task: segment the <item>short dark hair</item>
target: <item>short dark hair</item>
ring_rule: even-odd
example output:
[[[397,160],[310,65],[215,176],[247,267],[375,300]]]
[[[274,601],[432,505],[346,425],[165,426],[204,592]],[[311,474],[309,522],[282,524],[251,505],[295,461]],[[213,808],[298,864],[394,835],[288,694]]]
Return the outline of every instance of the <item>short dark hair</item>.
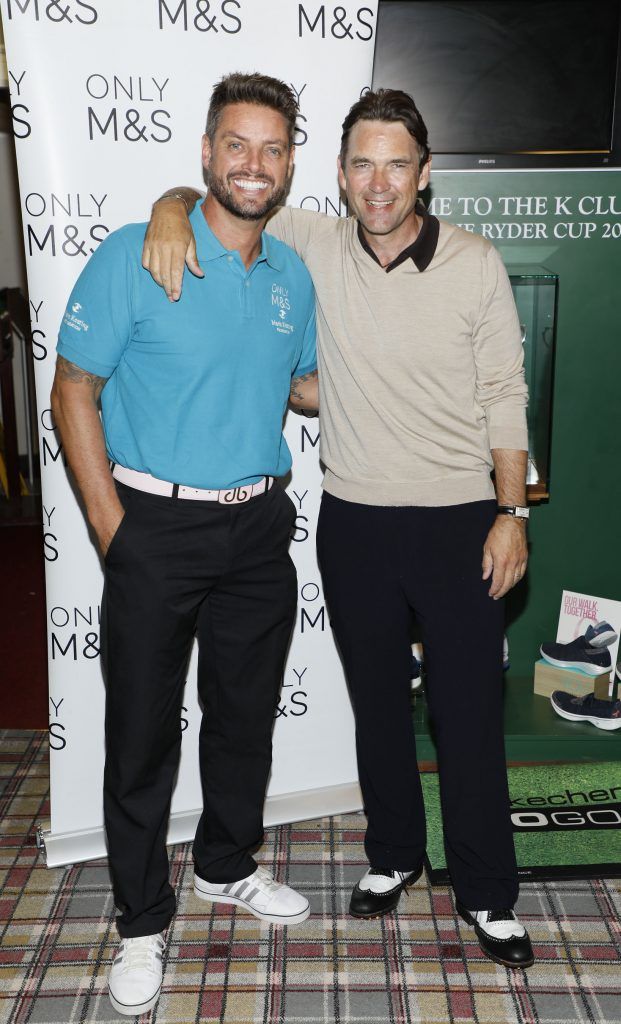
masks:
[[[247,74],[236,72],[224,76],[214,88],[208,110],[205,133],[212,143],[224,107],[230,104],[249,103],[268,107],[280,113],[287,122],[289,147],[293,145],[299,107],[293,90],[282,81],[256,72]]]
[[[400,90],[386,89],[379,89],[374,92],[370,91],[361,97],[351,108],[343,122],[340,153],[341,161],[345,162],[350,133],[355,124],[362,120],[372,120],[402,123],[416,142],[419,154],[419,170],[426,164],[430,156],[427,129],[422,117],[410,95]]]

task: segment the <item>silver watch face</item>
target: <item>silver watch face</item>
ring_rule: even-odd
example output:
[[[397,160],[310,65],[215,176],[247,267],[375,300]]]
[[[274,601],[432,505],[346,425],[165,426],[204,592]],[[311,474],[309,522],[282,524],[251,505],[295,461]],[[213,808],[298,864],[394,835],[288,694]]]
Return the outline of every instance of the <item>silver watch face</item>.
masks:
[[[516,518],[521,518],[528,519],[530,514],[530,510],[528,507],[524,507],[516,506],[514,514]]]

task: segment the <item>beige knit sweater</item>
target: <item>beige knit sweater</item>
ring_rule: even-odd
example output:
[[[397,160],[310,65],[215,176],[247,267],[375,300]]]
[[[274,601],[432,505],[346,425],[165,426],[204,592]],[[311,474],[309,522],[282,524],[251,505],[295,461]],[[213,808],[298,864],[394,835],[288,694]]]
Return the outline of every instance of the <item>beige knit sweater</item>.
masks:
[[[358,238],[356,218],[329,217],[285,206],[271,219],[267,230],[293,247],[305,262],[313,278],[317,295],[319,352],[321,457],[326,467],[324,489],[338,497],[363,504],[441,506],[493,498],[491,448],[528,449],[525,410],[527,399],[519,325],[508,277],[498,253],[486,239],[442,222],[435,255],[426,270],[420,273],[410,258],[387,274],[363,248]]]

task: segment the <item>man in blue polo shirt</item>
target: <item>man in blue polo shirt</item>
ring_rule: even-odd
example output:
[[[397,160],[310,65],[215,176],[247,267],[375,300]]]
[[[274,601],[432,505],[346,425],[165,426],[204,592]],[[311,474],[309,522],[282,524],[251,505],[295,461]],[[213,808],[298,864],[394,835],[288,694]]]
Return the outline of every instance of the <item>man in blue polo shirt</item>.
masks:
[[[307,919],[308,901],[257,866],[250,852],[262,839],[262,810],[271,760],[271,731],[296,602],[296,574],[287,550],[295,507],[274,479],[288,472],[292,460],[281,430],[287,401],[307,408],[316,405],[314,292],[307,270],[289,247],[262,232],[266,216],[285,197],[292,169],[296,103],[289,87],[260,75],[230,75],[214,89],[202,148],[209,195],[191,213],[204,278],[194,278],[179,303],[171,304],[140,263],[146,225],[129,225],[112,234],[97,250],[74,287],[60,332],[52,408],[106,564],[102,611],[102,654],[107,687],[104,810],[121,945],[110,974],[110,997],[118,1013],[135,1016],[152,1008],[161,988],[163,933],[175,910],[175,896],[169,882],[165,841],[172,789],[181,743],[181,699],[193,635],[199,640],[198,686],[204,709],[200,738],[200,766],[204,804],[194,843],[195,893],[206,901],[232,903],[269,922],[286,925]],[[96,407],[101,394],[102,421]]]

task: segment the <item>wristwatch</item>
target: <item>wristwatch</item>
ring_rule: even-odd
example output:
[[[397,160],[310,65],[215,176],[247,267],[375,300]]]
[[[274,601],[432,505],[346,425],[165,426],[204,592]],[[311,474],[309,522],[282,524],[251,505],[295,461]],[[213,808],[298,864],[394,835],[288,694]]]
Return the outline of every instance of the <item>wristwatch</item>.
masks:
[[[500,514],[513,516],[515,518],[529,520],[530,510],[528,507],[516,506],[497,505],[497,513]]]

